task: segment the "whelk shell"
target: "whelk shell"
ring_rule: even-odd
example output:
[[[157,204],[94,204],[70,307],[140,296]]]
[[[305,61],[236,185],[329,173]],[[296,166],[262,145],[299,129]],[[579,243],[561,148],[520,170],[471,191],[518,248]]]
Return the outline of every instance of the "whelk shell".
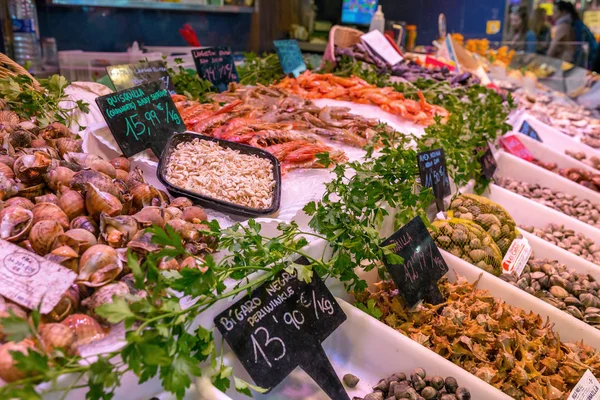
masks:
[[[50,252],[54,246],[55,243],[58,236],[64,233],[64,231],[60,223],[54,220],[45,220],[34,224],[29,234],[29,242],[36,253],[43,256]]]
[[[92,233],[96,237],[98,236],[99,232],[98,226],[92,218],[88,216],[80,216],[73,219],[70,224],[70,229],[83,229],[88,231]]]
[[[207,216],[205,212],[201,207],[195,206],[185,207],[183,211],[182,219],[188,222],[196,223],[207,220]],[[475,260],[478,261],[480,260]]]
[[[69,189],[63,185],[61,188],[61,195],[57,203],[59,207],[63,210],[70,220],[85,213],[85,201],[82,195],[78,192],[74,190]]]
[[[92,184],[99,190],[110,194],[116,197],[120,195],[118,188],[113,182],[113,181],[107,174],[92,170],[82,170],[74,174],[70,182],[70,187],[84,194],[89,188],[88,184]]]
[[[89,168],[92,170],[100,172],[105,174],[112,178],[116,178],[116,171],[114,166],[107,161],[100,157],[92,154],[82,153],[69,152],[63,157],[68,161],[73,162],[81,166]]]
[[[7,382],[12,382],[26,377],[27,374],[16,367],[16,363],[11,354],[12,351],[17,351],[23,354],[27,354],[31,351],[35,351],[35,343],[30,339],[26,339],[17,343],[11,341],[0,346],[0,378]]]
[[[98,307],[104,304],[109,304],[113,302],[113,296],[122,297],[125,295],[130,293],[129,287],[126,283],[120,282],[114,282],[99,288],[95,291],[93,295],[81,302],[81,304],[89,309],[93,311]]]
[[[80,260],[79,267],[79,274],[76,281],[88,286],[93,287],[102,286],[112,281],[120,274],[123,269],[123,264],[116,250],[109,246],[99,244],[91,247],[83,253]]]
[[[0,213],[0,238],[12,242],[19,242],[27,237],[33,225],[33,213],[25,208],[17,206],[14,206],[3,209]]]
[[[106,192],[103,192],[97,188],[94,184],[88,183],[87,185],[88,189],[86,195],[86,207],[90,215],[94,218],[99,218],[100,214],[103,212],[111,216],[115,216],[120,214],[123,208],[122,204],[118,198]]]
[[[34,206],[34,203],[30,200],[23,197],[20,197],[16,196],[4,201],[4,204],[5,208],[6,208],[14,206],[18,206],[24,208],[28,210],[32,210]]]
[[[64,229],[68,229],[69,225],[69,218],[61,208],[55,204],[47,202],[36,204],[32,210],[33,216],[33,221],[34,225],[38,222],[42,221],[49,220],[57,221]]]
[[[66,232],[65,231],[65,235],[74,240],[78,242],[79,246],[79,253],[81,254],[92,246],[97,244],[97,240],[95,235],[91,232],[87,230],[79,228],[71,229]]]
[[[121,171],[129,172],[130,168],[130,163],[128,159],[124,157],[117,157],[110,160],[110,164],[115,168],[118,170],[123,170]]]
[[[71,328],[60,323],[48,323],[46,324],[42,324],[39,328],[39,335],[42,348],[46,353],[50,353],[53,349],[63,349],[69,352],[71,347],[75,341],[75,335]]]
[[[57,166],[46,173],[45,180],[50,188],[55,191],[58,191],[60,185],[69,186],[73,178],[76,173],[72,170],[66,167],[61,166]]]
[[[126,215],[111,217],[103,212],[100,216],[100,229],[102,237],[108,245],[114,248],[122,248],[131,240],[138,230],[138,223],[134,217]]]
[[[60,323],[70,328],[73,332],[75,336],[75,340],[72,347],[75,349],[80,346],[86,345],[94,341],[102,338],[106,335],[106,331],[101,326],[95,319],[87,315],[81,314],[73,314],[64,319],[64,320]]]

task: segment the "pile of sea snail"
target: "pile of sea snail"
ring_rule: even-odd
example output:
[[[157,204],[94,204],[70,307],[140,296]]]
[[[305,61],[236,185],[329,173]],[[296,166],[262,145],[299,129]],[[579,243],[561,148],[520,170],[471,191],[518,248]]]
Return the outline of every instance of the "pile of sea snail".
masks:
[[[454,377],[428,376],[426,372],[423,368],[416,368],[411,371],[410,376],[402,372],[393,374],[386,378],[380,380],[373,388],[373,392],[368,394],[364,398],[358,397],[353,397],[353,400],[394,400],[398,399],[417,400],[470,400],[471,396],[470,392],[467,388],[458,386],[458,382]],[[354,388],[358,382],[358,378],[351,374],[346,374],[343,378],[344,384],[349,387]]]
[[[0,136],[3,144],[0,150],[0,238],[15,244],[72,270],[78,274],[75,282],[49,314],[43,315],[38,340],[26,339],[18,343],[6,342],[0,325],[0,378],[8,382],[17,380],[25,376],[14,365],[10,351],[50,351],[54,348],[61,348],[76,354],[77,348],[107,335],[106,323],[93,312],[100,305],[112,301],[113,295],[137,294],[131,274],[124,262],[126,250],[131,250],[141,258],[160,249],[145,228],[154,225],[162,227],[169,225],[180,235],[189,254],[196,256],[213,251],[217,243],[207,234],[206,213],[186,198],[176,198],[171,201],[165,193],[146,183],[139,170],[130,170],[129,160],[122,157],[107,161],[98,156],[82,153],[82,141],[60,123],[53,123],[41,130],[30,122],[20,122],[16,114],[4,110],[0,114]],[[26,319],[29,310],[0,297],[0,317],[9,316],[11,312]],[[177,269],[197,266],[196,259],[190,256],[184,259],[162,259],[160,269]]]
[[[567,229],[564,225],[550,223],[543,229],[531,226],[522,226],[521,228],[553,244],[593,263],[600,265],[600,244],[596,243],[593,239],[587,237],[582,234],[578,233],[571,229]]]
[[[498,183],[501,186],[513,192],[537,202],[541,204],[578,219],[588,224],[596,227],[600,227],[600,204],[591,202],[587,200],[580,199],[573,195],[543,187],[537,184],[532,184],[507,178],[501,178]]]
[[[530,259],[528,263],[520,277],[515,274],[503,274],[500,278],[548,303],[595,327],[600,330],[600,299],[599,295],[600,285],[592,276],[579,273],[555,260],[537,259]]]

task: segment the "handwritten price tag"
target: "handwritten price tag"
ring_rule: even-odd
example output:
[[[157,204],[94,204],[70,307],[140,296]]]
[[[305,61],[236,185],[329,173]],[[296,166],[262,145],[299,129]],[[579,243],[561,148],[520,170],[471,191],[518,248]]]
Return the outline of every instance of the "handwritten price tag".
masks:
[[[213,47],[202,49],[192,50],[192,53],[198,74],[200,78],[208,80],[216,87],[219,92],[226,91],[230,82],[239,82],[239,78],[230,47]]]
[[[273,42],[283,71],[286,75],[292,73],[296,78],[307,69],[300,49],[296,40],[277,40]]]
[[[110,66],[106,67],[107,72],[116,90],[123,90],[156,81],[162,81],[169,94],[175,94],[175,89],[167,70],[166,64],[162,61],[152,61],[150,62],[144,62],[136,64],[127,64]]]
[[[350,400],[345,391],[323,349],[321,343],[345,320],[346,316],[325,285],[315,272],[310,283],[301,282],[294,274],[282,271],[271,281],[257,288],[214,319],[215,324],[227,342],[257,385],[266,388],[271,389],[280,383],[299,365],[332,399]]]
[[[160,156],[169,137],[176,132],[182,132],[186,130],[185,126],[171,98],[162,81],[158,81],[138,86],[134,88],[121,91],[97,98],[96,102],[102,114],[124,155],[129,157],[148,148],[152,149],[156,156]]]
[[[443,198],[451,194],[451,189],[446,164],[445,155],[443,150],[441,148],[418,153],[417,157],[421,181],[421,184],[425,187],[433,189],[433,192],[436,199],[440,200],[439,204],[443,207]]]
[[[394,253],[404,259],[403,263],[392,262],[386,256],[385,265],[400,293],[410,307],[414,306],[423,299],[436,305],[444,300],[437,286],[437,281],[448,271],[448,267],[420,217],[416,217],[383,242],[382,246],[394,245]]]

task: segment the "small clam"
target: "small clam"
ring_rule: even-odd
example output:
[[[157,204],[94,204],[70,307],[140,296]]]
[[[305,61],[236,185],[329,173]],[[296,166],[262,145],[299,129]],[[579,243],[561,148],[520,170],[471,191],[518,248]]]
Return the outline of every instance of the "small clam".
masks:
[[[600,308],[600,299],[592,294],[588,293],[584,293],[579,296],[579,300],[583,303],[584,306],[589,307],[593,307]]]
[[[126,283],[122,282],[113,282],[97,289],[92,296],[82,301],[81,305],[88,308],[93,312],[96,308],[104,304],[108,304],[113,302],[113,296],[122,297],[130,293],[129,287]]]
[[[94,184],[88,183],[87,186],[88,190],[87,190],[85,202],[86,202],[86,207],[90,215],[94,218],[99,218],[100,214],[103,212],[111,216],[115,216],[121,213],[123,207],[120,200],[112,194],[99,190]]]
[[[70,247],[65,245],[56,248],[44,257],[52,262],[59,264],[76,272],[77,272],[78,268],[78,262],[79,252]]]
[[[584,321],[589,324],[600,324],[600,314],[590,314],[586,313],[584,316]]]
[[[177,197],[170,202],[170,207],[174,207],[178,208],[183,211],[185,208],[193,206],[192,202],[189,198],[185,197]]]
[[[114,217],[111,217],[103,212],[100,216],[100,231],[103,239],[108,245],[114,248],[123,248],[131,240],[138,230],[138,223],[133,216],[122,215]]]
[[[61,166],[57,166],[47,172],[45,176],[45,180],[48,185],[52,190],[57,191],[61,185],[64,186],[69,186],[76,172],[66,167]]]
[[[119,188],[114,184],[112,179],[107,174],[92,170],[82,170],[74,174],[70,182],[70,187],[84,194],[89,189],[89,184],[93,184],[100,191],[108,193],[116,197],[120,196]]]
[[[64,231],[60,223],[54,220],[43,220],[33,225],[29,234],[29,242],[36,253],[43,256],[51,251],[59,235],[63,234]]]
[[[584,317],[580,310],[575,306],[569,305],[571,306],[567,306],[566,311],[573,316],[578,319],[583,320],[584,318]]]
[[[11,167],[3,163],[0,163],[0,174],[2,174],[6,177],[10,179],[14,179],[15,177],[15,175]]]
[[[73,350],[81,346],[86,345],[94,341],[102,338],[106,336],[106,332],[98,322],[90,316],[82,314],[71,314],[60,323],[70,328],[73,332],[75,336],[75,340],[72,346]]]
[[[42,350],[48,353],[55,349],[63,349],[69,352],[71,347],[75,341],[75,335],[71,328],[60,323],[49,323],[43,324],[39,327],[39,334]]]
[[[0,112],[0,126],[2,126],[2,129],[12,130],[13,128],[19,124],[20,120],[19,115],[12,111],[3,110],[1,111]]]
[[[86,230],[90,232],[95,236],[99,236],[99,229],[96,223],[91,217],[87,216],[80,216],[73,219],[70,224],[69,229],[82,229]]]
[[[31,351],[35,351],[35,343],[30,339],[26,339],[20,342],[9,342],[0,346],[0,378],[6,382],[13,382],[25,378],[27,374],[16,367],[16,361],[12,358],[11,352],[15,351],[23,354],[27,354]]]
[[[88,286],[93,287],[102,286],[112,281],[120,274],[123,269],[123,264],[117,252],[110,246],[98,244],[91,247],[82,254],[79,266],[79,274],[76,281]]]
[[[128,159],[124,157],[117,157],[110,160],[110,165],[111,163],[115,169],[127,172],[129,172],[130,168],[130,163]]]
[[[70,220],[85,213],[85,201],[82,195],[78,192],[74,190],[70,189],[65,186],[61,186],[61,195],[57,203],[59,207],[63,210]]]
[[[162,208],[149,206],[142,209],[142,210],[135,214],[133,216],[138,223],[143,227],[148,227],[152,225],[163,227],[165,223],[164,213]]]
[[[84,229],[79,228],[75,229],[71,229],[65,232],[65,235],[79,243],[79,253],[81,254],[93,245],[97,244],[97,240],[95,235],[91,232]]]
[[[33,155],[24,155],[17,158],[13,166],[13,168],[16,178],[20,181],[28,185],[33,185],[41,183],[50,165],[51,159],[49,155],[43,152],[36,151]]]
[[[207,220],[206,212],[200,207],[196,206],[191,206],[183,209],[182,219],[188,222],[196,223]]]
[[[2,210],[0,213],[0,238],[12,242],[19,242],[27,237],[33,225],[33,213],[25,208],[17,206],[12,206]]]
[[[36,204],[32,210],[33,216],[33,221],[34,225],[38,222],[46,220],[52,220],[58,222],[64,229],[68,229],[69,225],[69,218],[61,208],[55,204],[46,202]]]
[[[564,299],[568,297],[569,296],[569,292],[562,287],[558,286],[552,286],[549,291],[552,295],[560,299]]]

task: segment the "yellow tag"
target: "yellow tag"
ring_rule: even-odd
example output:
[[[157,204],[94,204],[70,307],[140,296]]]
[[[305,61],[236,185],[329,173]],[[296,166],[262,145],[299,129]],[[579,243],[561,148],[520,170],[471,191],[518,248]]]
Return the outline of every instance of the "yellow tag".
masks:
[[[553,7],[553,2],[549,2],[551,3],[545,3],[539,4],[539,7],[545,9],[548,16],[552,16],[553,15],[553,11],[554,5]]]
[[[500,32],[501,26],[501,21],[499,20],[488,20],[486,23],[486,34],[489,35],[498,34],[496,33]]]

